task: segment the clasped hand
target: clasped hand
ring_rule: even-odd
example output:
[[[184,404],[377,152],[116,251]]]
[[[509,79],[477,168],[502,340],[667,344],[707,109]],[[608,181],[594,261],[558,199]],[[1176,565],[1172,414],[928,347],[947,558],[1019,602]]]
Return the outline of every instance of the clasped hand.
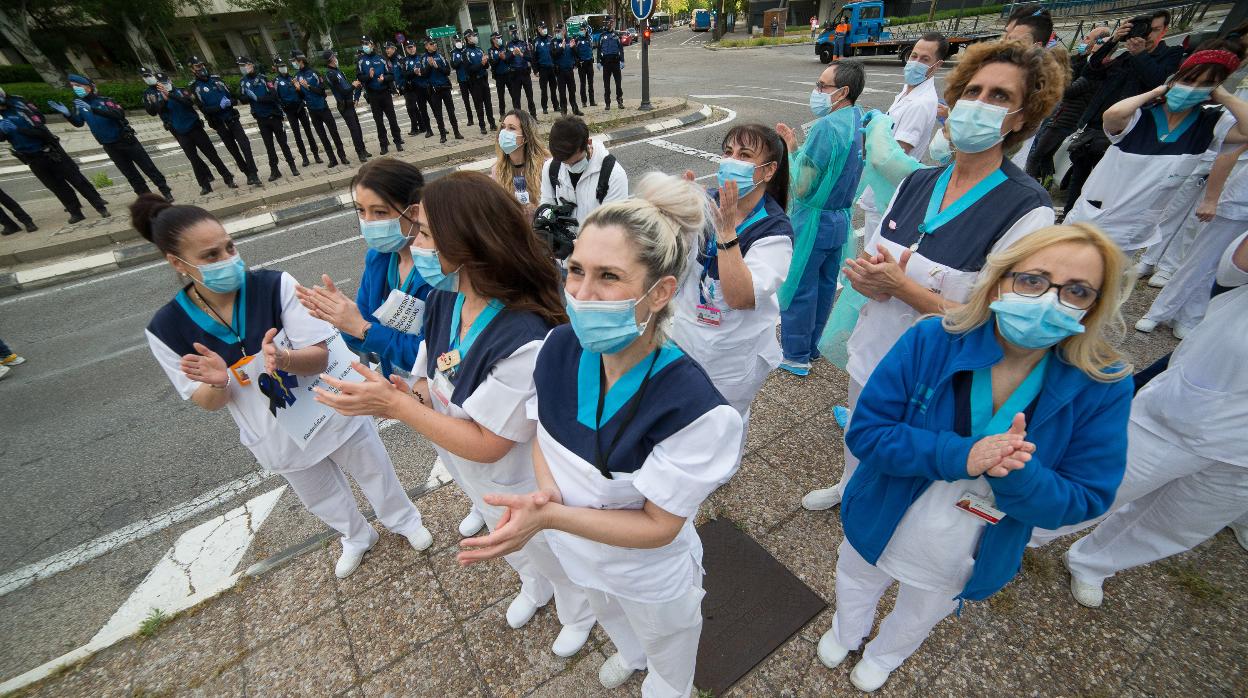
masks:
[[[492,532],[486,535],[466,539],[460,542],[462,550],[458,555],[460,565],[466,566],[500,557],[523,548],[532,537],[547,527],[544,509],[548,504],[561,504],[561,498],[557,492],[540,490],[523,495],[497,494],[486,494],[483,500],[488,504],[506,508]]]
[[[1024,468],[1035,451],[1035,444],[1026,441],[1026,422],[1024,414],[1019,413],[1014,416],[1011,426],[1005,433],[983,437],[974,444],[967,458],[967,472],[970,477],[975,478],[985,474],[991,477],[1004,477],[1012,471]]]
[[[856,291],[873,300],[884,301],[895,295],[907,281],[906,270],[912,254],[908,249],[903,251],[899,260],[895,260],[885,246],[879,246],[877,255],[869,255],[865,251],[855,259],[847,259],[843,270],[846,277]]]

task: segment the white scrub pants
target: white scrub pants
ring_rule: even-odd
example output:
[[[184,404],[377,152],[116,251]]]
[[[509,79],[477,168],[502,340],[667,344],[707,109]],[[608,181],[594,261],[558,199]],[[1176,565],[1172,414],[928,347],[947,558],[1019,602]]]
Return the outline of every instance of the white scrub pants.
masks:
[[[843,442],[844,466],[841,478],[835,486],[842,498],[843,498],[847,485],[860,462],[850,451],[849,447]],[[863,386],[850,377],[848,381],[848,407],[850,411],[850,419],[845,428],[847,432],[852,421],[855,408]]]
[[[687,698],[692,693],[697,654],[702,624],[701,602],[706,592],[698,585],[691,585],[684,595],[670,601],[658,603],[642,603],[593,589],[585,589],[594,614],[620,653],[627,666],[635,670],[648,670],[642,685],[642,698]]]
[[[937,624],[957,608],[958,603],[949,592],[932,592],[899,582],[882,570],[867,561],[844,539],[838,549],[838,558],[835,575],[836,611],[831,625],[837,643],[851,651],[857,650],[872,629],[879,600],[893,583],[900,583],[894,609],[883,619],[877,636],[866,645],[861,658],[878,669],[891,672],[915,652]]]
[[[395,473],[392,461],[372,423],[363,425],[327,458],[308,468],[281,474],[307,509],[326,524],[343,535],[342,543],[344,552],[358,552],[368,549],[374,540],[374,531],[360,511],[344,472],[349,473],[358,484],[383,525],[390,531],[403,535],[415,533],[422,525],[421,514],[403,488]]]
[[[1201,228],[1178,269],[1165,287],[1153,302],[1145,317],[1158,323],[1189,329],[1195,327],[1203,318],[1208,306],[1219,260],[1233,240],[1248,229],[1248,222],[1216,216]]]
[[[1176,191],[1157,226],[1157,231],[1163,237],[1161,241],[1147,248],[1140,261],[1166,276],[1172,276],[1177,271],[1201,224],[1194,214],[1205,184],[1205,177],[1191,175]]]
[[[1133,423],[1128,437],[1132,447],[1126,476],[1113,512],[1091,533],[1075,543],[1068,552],[1068,565],[1073,575],[1081,581],[1095,583],[1126,569],[1146,564],[1189,550],[1236,521],[1248,524],[1248,469],[1202,457],[1171,444],[1161,437]]]

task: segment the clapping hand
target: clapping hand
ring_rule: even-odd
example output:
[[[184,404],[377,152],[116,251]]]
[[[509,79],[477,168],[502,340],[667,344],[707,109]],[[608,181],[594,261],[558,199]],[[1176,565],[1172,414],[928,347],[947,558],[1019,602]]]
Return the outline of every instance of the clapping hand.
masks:
[[[232,103],[228,97],[222,97],[219,103],[220,109],[226,109],[230,107]]]
[[[1025,440],[1026,434],[1026,420],[1023,413],[1016,413],[1010,428],[1003,434],[986,436],[975,443],[967,457],[967,472],[970,477],[974,478],[985,474],[991,477],[1004,477],[1012,471],[1024,468],[1035,451],[1035,445]]]
[[[788,149],[791,153],[797,149],[797,139],[796,134],[791,127],[783,123],[779,123],[775,126],[777,132],[785,142]]]
[[[296,285],[296,297],[314,318],[328,322],[337,329],[358,338],[364,334],[364,328],[367,324],[355,302],[340,291],[328,275],[322,275],[323,286],[315,286],[310,289]]]
[[[52,100],[48,100],[47,103],[49,107],[61,114],[68,117],[69,115],[69,110],[64,104],[57,101]]]
[[[405,396],[410,397],[410,390],[405,382],[396,375],[387,380],[378,373],[359,362],[353,362],[352,366],[357,373],[364,377],[363,383],[336,379],[326,374],[321,374],[321,380],[337,392],[318,387],[314,389],[316,401],[331,407],[339,413],[346,416],[354,416],[365,415],[392,418]]]
[[[224,360],[221,356],[204,345],[197,342],[192,345],[197,353],[184,355],[180,362],[180,369],[190,380],[218,387],[224,387],[228,382],[228,368]]]
[[[88,103],[81,99],[75,99],[73,103],[76,109],[82,112],[90,112],[91,108]]]
[[[493,531],[487,535],[466,539],[460,542],[462,550],[458,555],[458,561],[465,566],[503,556],[521,549],[535,535],[545,527],[543,508],[553,502],[551,492],[540,490],[523,495],[497,494],[486,494],[483,499],[488,505],[506,507]]]
[[[261,351],[265,364],[265,373],[274,374],[279,370],[284,370],[278,364],[288,362],[290,350],[276,345],[275,338],[278,332],[277,328],[271,328],[265,333],[261,346]]]
[[[844,268],[845,275],[855,290],[873,300],[886,300],[896,292],[906,280],[906,269],[912,254],[908,249],[903,251],[899,260],[895,260],[885,247],[880,246],[877,255],[869,255],[864,252],[856,259],[847,259]]]

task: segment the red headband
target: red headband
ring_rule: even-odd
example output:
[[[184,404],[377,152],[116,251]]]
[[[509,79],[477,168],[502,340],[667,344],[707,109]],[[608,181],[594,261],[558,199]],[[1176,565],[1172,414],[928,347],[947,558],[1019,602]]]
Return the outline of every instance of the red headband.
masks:
[[[1185,60],[1180,67],[1180,71],[1190,67],[1208,64],[1221,65],[1233,73],[1240,64],[1240,60],[1233,52],[1222,49],[1215,50],[1201,50],[1194,53]]]

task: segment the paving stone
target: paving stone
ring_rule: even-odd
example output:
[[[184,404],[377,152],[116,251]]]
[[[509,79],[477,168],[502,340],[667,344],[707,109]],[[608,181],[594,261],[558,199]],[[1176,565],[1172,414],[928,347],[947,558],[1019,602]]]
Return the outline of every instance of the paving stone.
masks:
[[[20,695],[25,697],[90,698],[129,698],[132,694],[132,677],[138,662],[138,640],[131,638],[102,651],[80,664],[30,687]]]
[[[762,390],[770,396],[782,402],[792,411],[801,416],[807,416],[822,411],[830,410],[837,400],[844,401],[845,393],[841,392],[838,396],[832,383],[812,374],[805,377],[799,377],[777,369],[771,373],[765,382]]]
[[[800,510],[781,526],[759,538],[759,542],[779,561],[830,604],[834,599],[836,550],[843,538],[838,512],[835,508],[831,513]]]
[[[551,651],[551,647],[559,632],[560,626],[552,603],[543,608],[521,629],[513,629],[506,622],[505,613],[509,600],[504,599],[486,609],[463,624],[463,632],[484,680],[493,692],[500,695],[522,695],[541,685],[562,672],[580,657],[592,656],[596,651],[587,647],[571,658],[560,658]]]
[[[745,455],[749,456],[766,446],[780,435],[795,427],[798,422],[795,415],[783,402],[770,397],[764,390],[755,401],[751,408],[750,422],[746,440]]]
[[[641,686],[645,673],[637,672],[621,686],[613,690],[605,689],[598,680],[598,672],[606,657],[601,651],[587,652],[572,658],[566,669],[532,691],[528,698],[564,698],[575,695],[579,698],[608,698],[614,696],[634,696],[640,694]],[[614,653],[614,648],[608,644],[610,653]]]
[[[350,632],[356,660],[362,672],[368,675],[448,630],[455,622],[448,603],[428,563],[420,563],[403,568],[389,578],[356,597],[345,601],[342,606],[343,618]]]
[[[715,492],[713,501],[722,515],[733,521],[751,535],[760,536],[778,525],[800,507],[800,499],[803,493],[800,487],[756,457],[747,457],[730,482]]]
[[[324,551],[302,556],[266,574],[248,581],[239,593],[241,601],[239,609],[245,647],[250,648],[265,644],[320,615],[337,603],[335,579]]]
[[[447,548],[431,557],[432,567],[446,596],[450,599],[452,610],[458,620],[466,620],[502,599],[509,601],[519,590],[520,578],[504,559],[495,559],[465,567],[460,565],[456,558],[458,548]]]
[[[339,610],[334,608],[285,636],[252,652],[244,661],[249,694],[267,696],[311,696],[332,695],[343,692],[358,682],[355,664],[352,658],[347,629],[343,622]]]
[[[471,501],[458,485],[452,482],[420,497],[416,503],[421,512],[424,524],[432,533],[434,540],[431,550],[435,553],[451,548],[458,549],[459,542],[462,538],[458,531],[458,525],[471,509]]]
[[[458,698],[464,696],[487,695],[472,653],[464,642],[460,630],[456,628],[430,640],[414,651],[367,679],[362,685],[362,694],[368,698],[387,697],[429,696],[436,698]]]
[[[844,469],[843,433],[829,410],[800,418],[801,424],[787,431],[756,452],[774,468],[799,485],[804,493],[812,489],[830,487],[838,482]]]
[[[1221,693],[1243,696],[1248,685],[1248,635],[1237,625],[1224,622],[1229,609],[1223,604],[1215,602],[1183,608],[1170,616],[1132,673],[1131,682],[1142,690],[1163,694],[1178,680],[1189,695],[1211,695]]]
[[[341,598],[346,599],[360,595],[382,581],[390,578],[405,568],[424,563],[427,559],[427,552],[419,552],[413,549],[409,541],[403,536],[382,530],[379,541],[363,560],[359,568],[351,576],[341,580],[334,578]],[[335,542],[319,552],[324,558],[324,564],[332,569],[341,553],[341,545]]]
[[[133,680],[135,693],[159,694],[193,691],[212,683],[228,686],[230,680],[216,681],[239,666],[243,651],[238,594],[228,593],[186,615],[175,618],[170,624],[139,644],[138,664]],[[239,685],[241,690],[241,675],[238,675]]]

